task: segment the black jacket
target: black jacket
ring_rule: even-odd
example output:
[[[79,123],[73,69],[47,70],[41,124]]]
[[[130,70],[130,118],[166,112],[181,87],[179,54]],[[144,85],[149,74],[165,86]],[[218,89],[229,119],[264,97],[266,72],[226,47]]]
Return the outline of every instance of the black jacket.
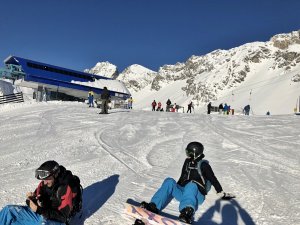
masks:
[[[71,210],[73,206],[72,202],[73,194],[71,188],[68,184],[73,176],[71,172],[67,170],[62,166],[60,166],[60,172],[53,186],[50,188],[45,185],[43,185],[43,181],[41,181],[38,187],[35,191],[35,196],[39,196],[38,201],[42,203],[42,207],[38,206],[37,213],[43,215],[45,218],[65,223],[69,217]]]
[[[110,97],[109,91],[107,89],[103,89],[103,92],[101,94],[101,99],[106,100],[108,100]]]
[[[187,158],[184,163],[182,168],[182,172],[180,177],[177,183],[181,186],[185,186],[188,183],[192,181],[196,183],[200,192],[204,195],[206,195],[205,185],[203,182],[197,169],[197,162],[192,160],[191,158]],[[219,182],[215,176],[213,171],[211,167],[208,163],[204,161],[201,165],[201,169],[204,179],[210,181],[211,183],[214,187],[217,193],[221,192],[223,190],[222,187]]]

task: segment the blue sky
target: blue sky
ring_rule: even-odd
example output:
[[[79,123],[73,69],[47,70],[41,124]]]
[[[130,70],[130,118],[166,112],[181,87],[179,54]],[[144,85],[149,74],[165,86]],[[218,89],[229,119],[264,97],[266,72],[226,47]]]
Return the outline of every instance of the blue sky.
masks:
[[[97,62],[108,61],[117,66],[120,72],[132,64],[139,64],[156,71],[160,66],[186,61],[191,55],[203,55],[216,49],[229,49],[252,41],[267,41],[272,36],[279,33],[286,33],[300,29],[300,0],[294,0],[141,0],[7,0],[1,2],[0,25],[0,60],[2,61],[10,54],[80,71],[94,66]]]

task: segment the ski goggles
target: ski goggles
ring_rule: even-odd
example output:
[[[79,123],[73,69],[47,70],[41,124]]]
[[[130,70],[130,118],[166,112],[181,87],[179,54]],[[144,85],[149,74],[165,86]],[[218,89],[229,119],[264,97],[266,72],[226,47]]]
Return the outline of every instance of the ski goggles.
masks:
[[[53,175],[53,173],[49,171],[43,170],[36,170],[35,173],[35,177],[39,180],[45,180],[51,176]]]

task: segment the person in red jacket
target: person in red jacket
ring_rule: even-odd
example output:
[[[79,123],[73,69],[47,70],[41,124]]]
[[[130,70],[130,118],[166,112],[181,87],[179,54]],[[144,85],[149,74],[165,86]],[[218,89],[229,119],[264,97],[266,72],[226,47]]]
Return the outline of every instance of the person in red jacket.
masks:
[[[156,111],[155,110],[157,104],[155,100],[152,102],[152,111]]]
[[[71,180],[73,176],[71,172],[66,170],[63,166],[61,166],[55,161],[45,161],[35,172],[35,177],[41,181],[34,192],[28,192],[26,195],[26,202],[27,206],[9,205],[4,207],[0,212],[0,224],[3,225],[19,224],[28,225],[39,225],[43,224],[48,225],[48,224],[55,225],[65,225],[69,218],[73,205],[72,201],[74,193],[73,194],[71,188],[68,184],[68,180]]]

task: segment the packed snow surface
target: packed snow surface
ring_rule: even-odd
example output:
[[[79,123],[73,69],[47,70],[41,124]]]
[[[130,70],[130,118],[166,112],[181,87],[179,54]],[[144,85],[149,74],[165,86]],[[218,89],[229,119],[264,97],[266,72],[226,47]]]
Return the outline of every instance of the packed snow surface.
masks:
[[[251,116],[233,115],[235,116],[156,112],[136,110],[111,110],[109,115],[99,115],[97,108],[88,108],[86,104],[62,102],[32,103],[0,105],[0,209],[8,204],[25,204],[25,193],[34,190],[39,183],[34,177],[34,170],[46,160],[55,160],[80,177],[84,188],[84,210],[82,220],[76,220],[73,224],[95,225],[100,224],[130,225],[133,221],[124,215],[124,204],[128,199],[149,201],[154,193],[166,177],[178,179],[185,159],[185,146],[191,141],[199,141],[204,144],[206,157],[223,187],[224,191],[236,194],[237,198],[233,201],[219,201],[213,187],[205,202],[195,214],[195,225],[300,225],[300,143],[299,116],[292,115],[278,116]],[[178,217],[178,203],[173,199],[164,211]]]

